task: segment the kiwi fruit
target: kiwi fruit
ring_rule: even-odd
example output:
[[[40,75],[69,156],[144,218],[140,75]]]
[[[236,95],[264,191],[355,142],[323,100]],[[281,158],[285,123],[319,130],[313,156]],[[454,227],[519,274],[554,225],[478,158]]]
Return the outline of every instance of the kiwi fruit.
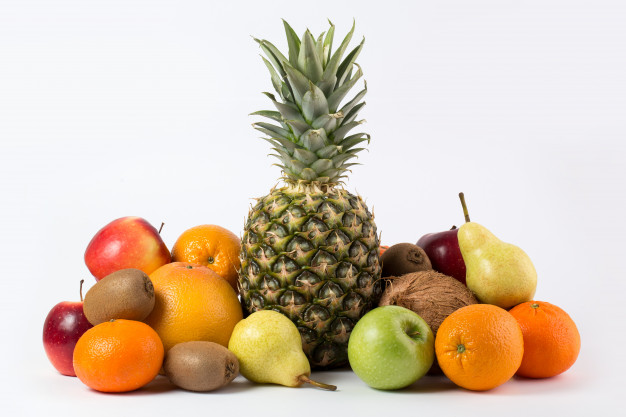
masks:
[[[84,299],[83,310],[88,321],[94,326],[113,319],[124,319],[142,321],[152,312],[155,304],[155,297],[153,284],[147,274],[138,269],[122,269],[108,275],[96,283],[86,294]]]
[[[230,383],[239,373],[239,363],[235,355],[225,347],[217,343],[205,341],[191,341],[177,344],[168,351],[165,357],[163,367],[165,374],[174,385],[189,391],[206,392],[218,389]]]
[[[383,252],[381,257],[382,269],[382,277],[399,276],[410,273],[427,270],[432,270],[432,265],[425,251],[417,245],[409,243],[400,243],[391,246]]]

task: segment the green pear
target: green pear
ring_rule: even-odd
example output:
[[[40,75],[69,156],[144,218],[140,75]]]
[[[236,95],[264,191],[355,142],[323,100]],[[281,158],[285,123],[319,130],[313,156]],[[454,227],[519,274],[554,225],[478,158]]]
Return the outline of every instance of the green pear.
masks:
[[[537,273],[528,255],[520,248],[512,244],[503,242],[482,225],[470,221],[464,199],[463,192],[460,196],[467,222],[459,228],[458,239],[460,250],[466,266],[466,285],[477,297],[481,302],[495,305],[506,309],[533,299],[537,284]]]
[[[302,343],[300,334],[294,323],[288,318],[282,314],[271,310],[261,310],[253,313],[245,319],[238,322],[233,331],[227,348],[236,355],[240,365],[240,373],[248,380],[259,383],[270,383],[293,387],[297,387],[306,382],[324,389],[335,390],[335,386],[320,383],[309,379],[311,371],[309,362],[302,349]]]

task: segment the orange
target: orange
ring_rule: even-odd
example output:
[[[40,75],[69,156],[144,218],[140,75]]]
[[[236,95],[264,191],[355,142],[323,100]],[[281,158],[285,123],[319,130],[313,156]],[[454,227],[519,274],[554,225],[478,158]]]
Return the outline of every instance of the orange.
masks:
[[[175,262],[162,266],[150,275],[155,293],[155,307],[145,321],[160,335],[166,352],[177,343],[192,341],[211,341],[227,347],[234,326],[243,318],[241,306],[236,293],[227,281],[205,266],[179,262]]]
[[[222,227],[214,225],[201,225],[189,229],[182,233],[175,243],[172,248],[172,260],[175,262],[185,262],[203,265],[211,269],[230,283],[233,289],[237,290],[238,276],[238,271],[240,267],[239,253],[241,246],[240,239],[233,233]]]
[[[435,343],[436,356],[439,364],[445,375],[456,384],[466,389],[480,391],[494,388],[508,381],[515,373],[520,365],[524,351],[522,331],[514,317],[504,309],[493,305],[485,304],[475,304],[458,309],[447,317],[442,323],[437,332]]]
[[[81,381],[92,389],[104,392],[123,392],[135,390],[145,385],[154,379],[161,368],[164,356],[163,344],[155,331],[147,325],[138,321],[118,319],[102,323],[90,329],[81,336],[75,347],[73,355],[73,364],[76,375]]]
[[[547,302],[537,301],[529,301],[518,305],[510,310],[510,314],[517,320],[522,330],[524,341],[524,355],[517,375],[534,378],[540,378],[551,377],[564,372],[574,364],[580,351],[581,342],[578,330],[574,322],[568,314],[560,308]]]

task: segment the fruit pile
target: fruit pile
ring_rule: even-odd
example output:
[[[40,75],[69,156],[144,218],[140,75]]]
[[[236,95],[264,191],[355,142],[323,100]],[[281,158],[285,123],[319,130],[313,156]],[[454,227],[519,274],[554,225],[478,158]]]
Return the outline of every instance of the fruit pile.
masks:
[[[428,373],[442,373],[459,386],[472,390],[487,390],[502,384],[516,374],[537,379],[563,373],[576,361],[581,339],[571,318],[555,305],[533,300],[538,276],[528,256],[518,247],[501,241],[484,227],[470,220],[462,193],[461,198],[466,221],[460,228],[423,236],[418,242],[381,246],[374,217],[361,197],[342,187],[355,157],[370,139],[368,134],[350,132],[364,121],[357,120],[367,88],[344,100],[364,74],[356,62],[364,42],[348,52],[354,26],[333,52],[334,25],[316,39],[307,29],[302,38],[284,21],[289,50],[285,55],[269,41],[257,39],[276,94],[265,93],[276,109],[253,113],[270,121],[253,124],[271,144],[283,173],[282,182],[256,201],[248,213],[241,240],[230,231],[215,225],[200,225],[184,231],[169,250],[154,227],[138,216],[116,219],[97,232],[85,250],[85,264],[97,281],[86,294],[82,302],[56,304],[44,323],[44,345],[50,361],[62,374],[75,376],[92,389],[111,393],[139,389],[162,372],[174,385],[190,391],[213,391],[231,382],[239,373],[253,382],[297,386],[307,383],[332,391],[337,387],[310,379],[311,371],[350,365],[357,376],[373,388],[390,390],[404,388]]]
[[[460,197],[466,221],[461,227],[438,233],[425,234],[416,244],[402,243],[390,246],[381,257],[386,286],[377,308],[368,313],[355,327],[349,342],[349,357],[353,370],[370,386],[381,389],[398,389],[411,384],[426,374],[444,374],[456,384],[467,389],[483,391],[497,387],[516,375],[533,378],[553,377],[569,369],[576,361],[580,348],[580,337],[576,325],[566,312],[550,303],[533,300],[537,283],[537,273],[527,254],[517,246],[503,242],[482,226],[470,220],[463,193]],[[375,361],[394,356],[397,360],[383,370],[375,367]],[[411,355],[418,360],[407,360]]]
[[[227,348],[233,328],[243,317],[236,287],[240,241],[232,232],[216,225],[203,225],[186,230],[173,245],[171,255],[157,230],[144,219],[137,217],[125,217],[109,223],[96,233],[85,251],[85,263],[97,281],[82,298],[82,280],[81,285],[81,302],[65,302],[57,304],[50,312],[44,324],[44,347],[52,364],[64,375],[76,376],[89,387],[103,392],[122,392],[138,389],[153,380],[161,370],[176,385],[189,390],[207,391],[219,388],[234,379],[239,373],[239,361]]]

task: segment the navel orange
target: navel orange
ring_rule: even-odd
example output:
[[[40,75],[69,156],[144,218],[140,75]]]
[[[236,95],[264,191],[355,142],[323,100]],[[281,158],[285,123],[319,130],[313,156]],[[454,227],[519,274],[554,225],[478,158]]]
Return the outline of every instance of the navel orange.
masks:
[[[517,372],[518,375],[534,378],[542,378],[551,377],[564,372],[574,364],[580,351],[581,342],[579,333],[575,323],[567,313],[560,308],[547,302],[537,301],[530,301],[517,305],[509,312],[518,322],[522,330],[524,341],[524,354],[521,365]]]
[[[164,350],[162,342],[156,332],[146,324],[138,321],[119,319],[101,323],[85,332],[78,341],[75,347],[73,355],[73,364],[76,375],[84,383],[92,389],[104,392],[123,392],[135,390],[147,384],[156,377],[162,365],[164,357]]]
[[[200,225],[189,229],[183,232],[172,247],[172,260],[175,262],[185,262],[203,265],[211,269],[231,284],[232,288],[237,290],[238,275],[238,271],[240,267],[239,254],[241,246],[240,240],[235,234],[224,228],[216,225]]]
[[[486,304],[473,304],[459,309],[448,316],[442,323],[437,332],[435,343],[436,356],[440,367],[446,376],[456,384],[470,390],[486,390],[494,388],[508,381],[515,373],[520,365],[524,351],[523,338],[521,330],[515,318],[505,310],[497,306]]]
[[[160,335],[166,352],[177,343],[192,341],[211,341],[227,347],[234,326],[243,318],[242,310],[237,294],[227,281],[205,266],[179,262],[164,265],[149,275],[155,290],[155,307],[145,321]]]

